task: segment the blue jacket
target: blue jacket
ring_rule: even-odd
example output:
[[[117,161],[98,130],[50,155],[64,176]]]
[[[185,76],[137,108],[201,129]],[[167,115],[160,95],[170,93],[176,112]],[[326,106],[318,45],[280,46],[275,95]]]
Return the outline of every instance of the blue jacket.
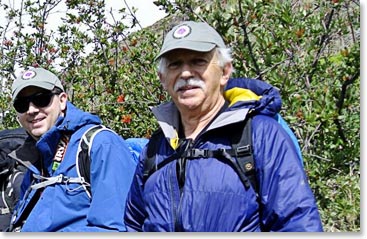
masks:
[[[123,219],[126,199],[137,163],[123,139],[113,132],[104,130],[98,133],[95,137],[91,150],[91,189],[92,195],[91,200],[80,183],[58,183],[45,187],[39,199],[27,219],[21,231],[34,231],[38,232],[47,231],[70,231],[74,232],[87,231],[127,231]],[[52,177],[62,174],[66,177],[77,178],[76,155],[79,142],[84,132],[92,126],[101,123],[100,119],[95,115],[79,110],[68,101],[65,117],[59,117],[55,125],[39,139],[36,146],[43,158],[42,162],[44,170]],[[37,167],[30,165],[22,187],[22,198],[15,213],[13,223],[17,221],[30,201],[36,194],[36,190],[30,188],[32,178],[31,174],[40,175],[41,166]],[[52,163],[61,135],[71,135],[62,161],[58,168],[53,172]]]
[[[228,84],[225,96],[230,104],[228,108],[224,109],[202,133],[193,142],[194,148],[208,149],[212,150],[225,147],[230,149],[231,125],[244,121],[250,109],[254,115],[252,121],[252,136],[257,180],[259,187],[259,199],[252,187],[246,189],[231,166],[226,163],[215,158],[196,159],[186,161],[185,180],[182,188],[179,187],[176,172],[177,160],[172,161],[153,173],[144,184],[142,173],[146,156],[146,149],[142,152],[141,157],[127,201],[125,217],[125,222],[129,231],[194,231],[198,232],[277,231],[323,231],[315,199],[311,190],[303,167],[291,138],[283,128],[274,118],[281,108],[281,101],[279,93],[276,89],[261,81],[244,79],[233,79]],[[165,135],[158,144],[156,159],[157,163],[161,162],[169,157],[174,151],[179,121],[178,111],[173,103],[169,102],[154,108],[153,111]],[[223,137],[218,136],[224,132],[228,132],[228,137]],[[257,96],[255,92],[262,92],[261,96]]]

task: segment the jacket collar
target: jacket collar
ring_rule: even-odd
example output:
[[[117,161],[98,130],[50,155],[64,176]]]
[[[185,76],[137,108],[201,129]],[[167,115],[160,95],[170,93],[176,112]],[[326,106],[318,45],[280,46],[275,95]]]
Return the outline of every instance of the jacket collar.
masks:
[[[172,101],[160,105],[151,109],[159,124],[165,136],[170,142],[177,142],[178,140],[178,132],[180,123],[180,119],[179,112],[175,105]],[[225,126],[231,124],[243,121],[246,117],[249,111],[249,108],[240,108],[229,108],[218,116],[214,120],[207,129],[206,131],[208,131]],[[171,145],[174,149],[174,147],[171,143]]]

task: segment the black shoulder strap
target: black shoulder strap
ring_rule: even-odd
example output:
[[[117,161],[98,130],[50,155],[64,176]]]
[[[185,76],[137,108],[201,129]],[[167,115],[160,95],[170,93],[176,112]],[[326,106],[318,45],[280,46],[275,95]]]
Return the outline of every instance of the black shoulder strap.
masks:
[[[245,125],[243,129],[242,134],[236,134],[232,139],[232,147],[233,151],[231,155],[233,157],[235,157],[241,180],[246,187],[251,186],[247,183],[251,183],[251,185],[254,189],[256,193],[258,189],[256,177],[256,172],[253,154],[252,137],[252,119],[250,115],[245,122]]]
[[[3,200],[5,200],[6,204],[5,206],[10,209],[10,212],[12,212],[17,201],[19,196],[17,192],[15,191],[19,191],[15,188],[20,188],[20,185],[23,178],[24,172],[16,169],[13,169],[13,170],[12,174],[9,175],[7,184],[4,189],[5,189],[6,195],[5,194]]]
[[[6,177],[6,180],[1,181],[0,186],[0,214],[1,216],[5,214],[9,214],[10,213],[10,209],[7,198],[7,188],[9,184],[9,183],[7,182],[11,180],[9,179],[11,175],[9,175],[7,179]]]
[[[147,145],[147,157],[144,162],[143,179],[143,184],[145,184],[146,180],[156,171],[163,167],[170,162],[178,158],[178,154],[176,153],[167,158],[163,161],[157,164],[156,161],[156,154],[164,137],[165,137],[161,128],[160,128],[154,132],[149,141]]]
[[[151,137],[147,145],[147,157],[144,162],[143,181],[144,184],[151,174],[157,170],[157,166],[155,162],[157,150],[159,147],[160,141],[160,137],[165,137],[161,128],[160,128],[154,132]]]
[[[84,179],[87,184],[83,185],[88,193],[88,196],[91,196],[90,185],[90,161],[89,154],[90,154],[89,150],[93,140],[95,134],[99,131],[105,128],[103,125],[97,125],[88,129],[84,134],[81,139],[79,146],[77,157],[77,168],[79,171],[79,176],[84,178]]]

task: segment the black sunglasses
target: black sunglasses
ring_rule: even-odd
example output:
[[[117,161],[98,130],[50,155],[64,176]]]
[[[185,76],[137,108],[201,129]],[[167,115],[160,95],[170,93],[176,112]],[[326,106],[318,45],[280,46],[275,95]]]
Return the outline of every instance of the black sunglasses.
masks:
[[[53,96],[58,94],[59,93],[51,92],[41,92],[30,96],[24,97],[20,97],[15,99],[13,105],[15,109],[18,113],[22,113],[26,112],[29,108],[29,103],[31,102],[37,107],[45,107],[49,105]]]

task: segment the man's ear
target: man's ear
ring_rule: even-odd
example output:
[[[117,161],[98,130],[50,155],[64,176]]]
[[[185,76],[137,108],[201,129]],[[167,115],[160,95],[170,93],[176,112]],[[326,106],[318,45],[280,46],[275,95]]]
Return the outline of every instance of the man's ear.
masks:
[[[233,68],[233,66],[231,62],[229,62],[224,66],[223,70],[223,74],[221,80],[221,85],[226,85],[229,79],[231,74],[232,74]]]
[[[161,72],[158,72],[158,76],[161,84],[165,91],[166,89],[167,91],[166,83],[165,82],[165,78]]]
[[[66,92],[62,92],[61,94],[60,92],[59,98],[61,110],[64,111],[66,110],[66,107],[68,96]]]

